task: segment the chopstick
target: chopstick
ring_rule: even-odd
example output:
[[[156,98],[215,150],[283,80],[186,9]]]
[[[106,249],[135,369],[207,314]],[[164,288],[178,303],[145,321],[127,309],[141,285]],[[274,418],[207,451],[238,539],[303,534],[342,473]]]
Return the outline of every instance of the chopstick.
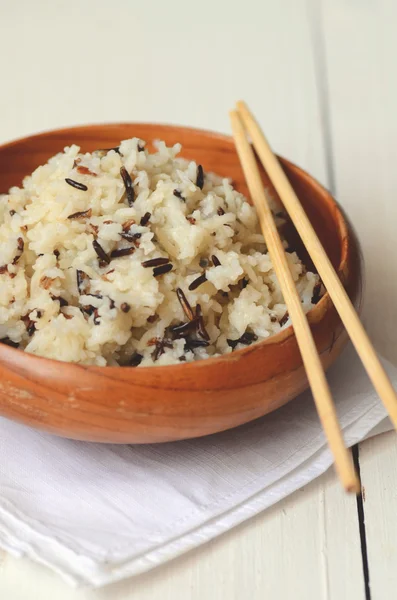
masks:
[[[259,125],[244,102],[237,102],[238,111],[262,163],[275,188],[278,193],[316,268],[359,356],[374,386],[388,413],[394,428],[397,429],[397,395],[356,312],[352,303],[329,259],[299,200],[280,165],[278,160],[273,153]]]
[[[328,440],[329,445],[334,457],[336,470],[345,489],[350,492],[358,493],[360,489],[359,479],[355,473],[351,456],[344,443],[331,394],[310,328],[302,307],[301,301],[291,273],[283,245],[276,226],[263,186],[252,147],[247,138],[241,119],[236,111],[231,111],[230,116],[235,144],[245,176],[251,197],[256,207],[261,227],[274,269],[290,316],[319,417]]]

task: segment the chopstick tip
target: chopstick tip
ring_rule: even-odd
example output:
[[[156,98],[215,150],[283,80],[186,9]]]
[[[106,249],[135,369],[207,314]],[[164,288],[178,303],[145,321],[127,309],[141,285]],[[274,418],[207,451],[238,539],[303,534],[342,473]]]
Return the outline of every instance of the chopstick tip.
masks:
[[[241,126],[241,121],[240,116],[237,110],[233,109],[229,111],[229,116],[232,126],[233,127]]]
[[[356,495],[360,494],[361,492],[361,487],[360,482],[356,481],[358,482],[354,482],[351,486],[347,486],[346,491],[349,493],[353,493]]]
[[[351,493],[357,495],[361,493],[361,483],[356,473],[355,473],[350,476],[348,480],[347,481],[345,477],[344,486],[344,488],[347,493]]]
[[[237,110],[245,109],[247,108],[247,104],[246,103],[244,100],[238,100],[236,103]]]

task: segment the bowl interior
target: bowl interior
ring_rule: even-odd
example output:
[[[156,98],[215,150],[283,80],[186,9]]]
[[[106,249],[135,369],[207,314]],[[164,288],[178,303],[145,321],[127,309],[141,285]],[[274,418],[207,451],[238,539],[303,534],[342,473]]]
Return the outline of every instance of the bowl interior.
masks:
[[[230,137],[203,130],[157,124],[123,123],[121,124],[104,124],[76,127],[47,132],[18,140],[0,147],[0,193],[5,193],[12,185],[20,185],[24,177],[66,146],[73,144],[79,145],[83,151],[90,151],[101,148],[110,148],[118,145],[121,140],[136,136],[146,140],[150,146],[154,139],[163,139],[169,146],[178,142],[182,144],[182,156],[202,164],[204,169],[232,179],[235,188],[248,196],[248,191],[233,141]],[[339,272],[343,272],[344,252],[343,241],[346,236],[345,223],[335,202],[313,178],[285,159],[280,159],[286,173],[297,193],[311,222],[314,226],[333,265]],[[286,239],[309,268],[316,270],[293,225],[289,223],[285,229]],[[281,203],[278,195],[263,169],[260,170],[264,184],[274,199]]]

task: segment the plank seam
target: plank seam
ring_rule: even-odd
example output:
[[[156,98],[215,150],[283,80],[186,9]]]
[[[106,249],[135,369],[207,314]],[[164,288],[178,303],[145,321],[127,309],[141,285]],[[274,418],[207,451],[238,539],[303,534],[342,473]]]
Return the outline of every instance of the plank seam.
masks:
[[[363,491],[363,487],[361,493],[357,495],[357,509],[361,546],[364,581],[365,585],[365,600],[371,600],[370,578],[366,536],[365,515]],[[359,446],[357,445],[352,448],[353,454],[353,459],[356,471],[361,482],[359,455]]]
[[[329,84],[327,64],[325,52],[325,47],[322,8],[323,1],[313,0],[307,0],[307,6],[309,17],[309,28],[311,39],[315,83],[317,88],[318,104],[323,132],[323,148],[328,189],[334,196],[336,193],[336,178],[334,160],[334,152],[331,117],[331,109],[329,101]]]

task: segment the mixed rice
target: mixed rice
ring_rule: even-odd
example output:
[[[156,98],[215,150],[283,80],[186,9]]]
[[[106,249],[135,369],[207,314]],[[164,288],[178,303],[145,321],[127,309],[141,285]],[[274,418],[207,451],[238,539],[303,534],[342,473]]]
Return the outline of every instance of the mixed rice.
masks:
[[[84,364],[133,366],[164,365],[188,362],[228,353],[273,335],[289,324],[288,314],[259,226],[255,211],[241,194],[234,190],[230,181],[204,171],[202,166],[178,157],[182,146],[167,147],[164,142],[155,142],[155,153],[149,153],[143,140],[135,138],[121,142],[119,147],[82,154],[77,146],[68,147],[24,179],[22,188],[13,187],[7,195],[0,196],[0,341],[41,356]],[[292,250],[287,255],[305,310],[310,310],[319,297],[320,283],[317,275],[308,271]]]

